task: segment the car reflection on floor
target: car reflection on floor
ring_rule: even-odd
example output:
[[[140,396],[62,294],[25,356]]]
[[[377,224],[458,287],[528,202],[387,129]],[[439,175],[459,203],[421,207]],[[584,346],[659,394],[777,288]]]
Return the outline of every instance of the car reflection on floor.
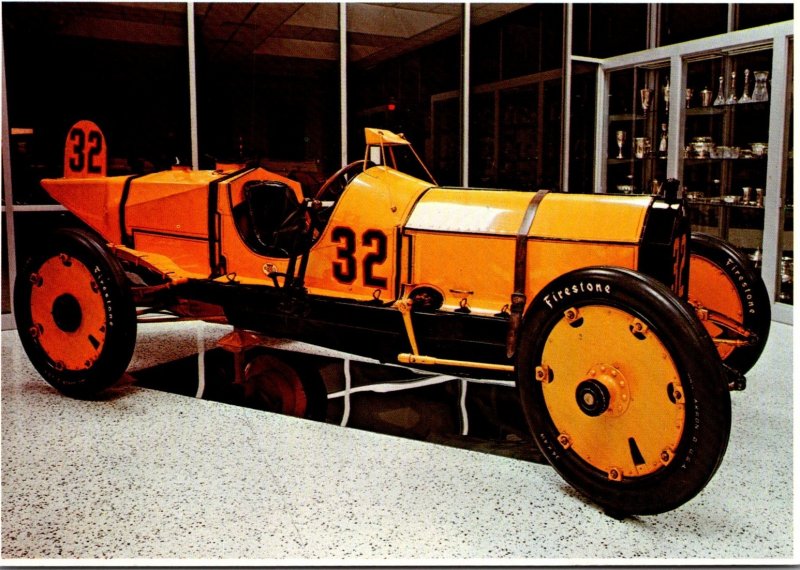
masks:
[[[422,373],[402,367],[265,348],[256,349],[237,361],[237,355],[221,348],[215,348],[202,353],[131,372],[137,386],[234,405],[280,412],[343,426],[496,454],[528,461],[543,462],[530,438],[514,385],[509,382],[466,380],[449,376]],[[292,387],[291,378],[302,378],[302,387]]]

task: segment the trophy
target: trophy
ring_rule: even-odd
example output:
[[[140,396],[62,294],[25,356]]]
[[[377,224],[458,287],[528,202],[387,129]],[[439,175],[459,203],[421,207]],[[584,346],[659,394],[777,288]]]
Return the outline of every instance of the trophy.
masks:
[[[668,114],[669,110],[670,94],[670,88],[669,79],[667,79],[667,83],[662,87],[663,98],[665,105],[665,110]]]
[[[651,143],[649,137],[636,137],[634,140],[635,157],[638,159],[642,159],[650,155],[651,147]]]
[[[740,103],[748,103],[752,101],[752,99],[748,92],[749,92],[749,88],[750,78],[749,79],[750,70],[745,68],[744,75],[744,86],[743,93],[738,102]]]
[[[736,72],[732,70],[731,75],[731,80],[729,94],[726,100],[725,105],[732,105],[737,103],[735,82],[736,76]]]
[[[753,92],[752,99],[753,102],[765,102],[769,100],[769,96],[767,86],[767,80],[769,73],[768,71],[754,71],[755,85]]]
[[[650,105],[652,90],[648,88],[644,88],[640,90],[641,104],[644,113],[646,116]]]
[[[624,158],[622,153],[622,149],[624,145],[626,138],[626,132],[623,130],[617,130],[616,133],[616,141],[619,148],[619,152],[616,159],[620,159]]]
[[[658,153],[662,156],[667,156],[668,144],[667,129],[668,125],[667,123],[661,123],[661,136],[659,142]]]
[[[725,105],[724,92],[724,77],[721,75],[719,78],[719,84],[718,93],[716,98],[713,103],[714,107],[715,106]]]
[[[701,92],[701,103],[702,107],[709,107],[712,103],[712,98],[713,94],[711,90],[706,87]]]
[[[693,88],[687,88],[686,91],[685,99],[686,103],[685,105],[687,109],[691,107],[691,100],[693,96]]]

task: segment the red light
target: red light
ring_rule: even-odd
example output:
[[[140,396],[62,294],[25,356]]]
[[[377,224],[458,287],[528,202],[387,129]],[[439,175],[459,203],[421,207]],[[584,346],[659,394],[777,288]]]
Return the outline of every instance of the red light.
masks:
[[[395,111],[396,107],[396,105],[394,102],[390,102],[387,107],[389,111]]]

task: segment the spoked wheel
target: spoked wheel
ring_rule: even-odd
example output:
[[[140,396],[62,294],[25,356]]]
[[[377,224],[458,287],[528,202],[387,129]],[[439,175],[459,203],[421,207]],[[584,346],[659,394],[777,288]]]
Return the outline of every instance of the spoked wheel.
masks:
[[[309,419],[324,420],[327,402],[327,394],[322,379],[316,371],[309,368],[293,364],[272,354],[261,353],[249,360],[244,370],[244,400],[253,407],[287,415]]]
[[[44,379],[64,394],[75,397],[88,397],[114,384],[126,369],[132,356],[136,338],[136,314],[125,275],[119,264],[91,234],[82,230],[69,229],[56,231],[45,248],[31,257],[17,277],[15,284],[14,305],[18,331],[23,347],[34,366]]]
[[[766,344],[769,334],[771,318],[771,306],[768,293],[761,277],[753,268],[745,256],[730,244],[716,237],[694,232],[691,237],[691,247],[688,301],[702,312],[703,324],[715,342],[720,356],[727,365],[744,374],[757,362]]]
[[[720,362],[711,340],[691,310],[659,282],[636,272],[614,268],[583,269],[560,277],[532,304],[520,342],[517,367],[520,396],[530,429],[542,453],[570,484],[615,516],[658,513],[674,509],[694,497],[710,480],[724,456],[730,430],[730,398]]]

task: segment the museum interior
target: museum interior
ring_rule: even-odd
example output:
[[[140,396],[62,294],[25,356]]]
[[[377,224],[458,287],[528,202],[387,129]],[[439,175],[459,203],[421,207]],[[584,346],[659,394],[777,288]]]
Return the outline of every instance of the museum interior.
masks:
[[[793,125],[793,3],[559,3],[3,2],[2,17],[2,553],[4,560],[96,560],[249,561],[326,564],[541,561],[795,561],[793,513]],[[120,382],[98,397],[65,398],[47,384],[28,360],[16,332],[15,286],[28,258],[51,245],[52,231],[84,224],[42,188],[41,180],[65,177],[65,147],[71,127],[84,119],[103,129],[108,176],[133,177],[178,169],[215,171],[221,164],[256,165],[296,182],[304,197],[313,199],[340,168],[365,157],[365,128],[403,133],[439,186],[514,191],[650,198],[676,178],[692,230],[727,241],[764,285],[769,337],[760,358],[747,373],[747,389],[730,392],[732,419],[725,458],[704,490],[682,507],[656,516],[617,520],[562,480],[533,438],[513,380],[440,373],[281,338],[261,337],[245,368],[241,350],[225,346],[232,326],[213,318],[196,320],[141,312],[131,364]],[[274,366],[288,366],[303,378],[301,407],[278,410],[263,380]],[[598,216],[577,221],[588,227],[614,226],[618,220]]]

